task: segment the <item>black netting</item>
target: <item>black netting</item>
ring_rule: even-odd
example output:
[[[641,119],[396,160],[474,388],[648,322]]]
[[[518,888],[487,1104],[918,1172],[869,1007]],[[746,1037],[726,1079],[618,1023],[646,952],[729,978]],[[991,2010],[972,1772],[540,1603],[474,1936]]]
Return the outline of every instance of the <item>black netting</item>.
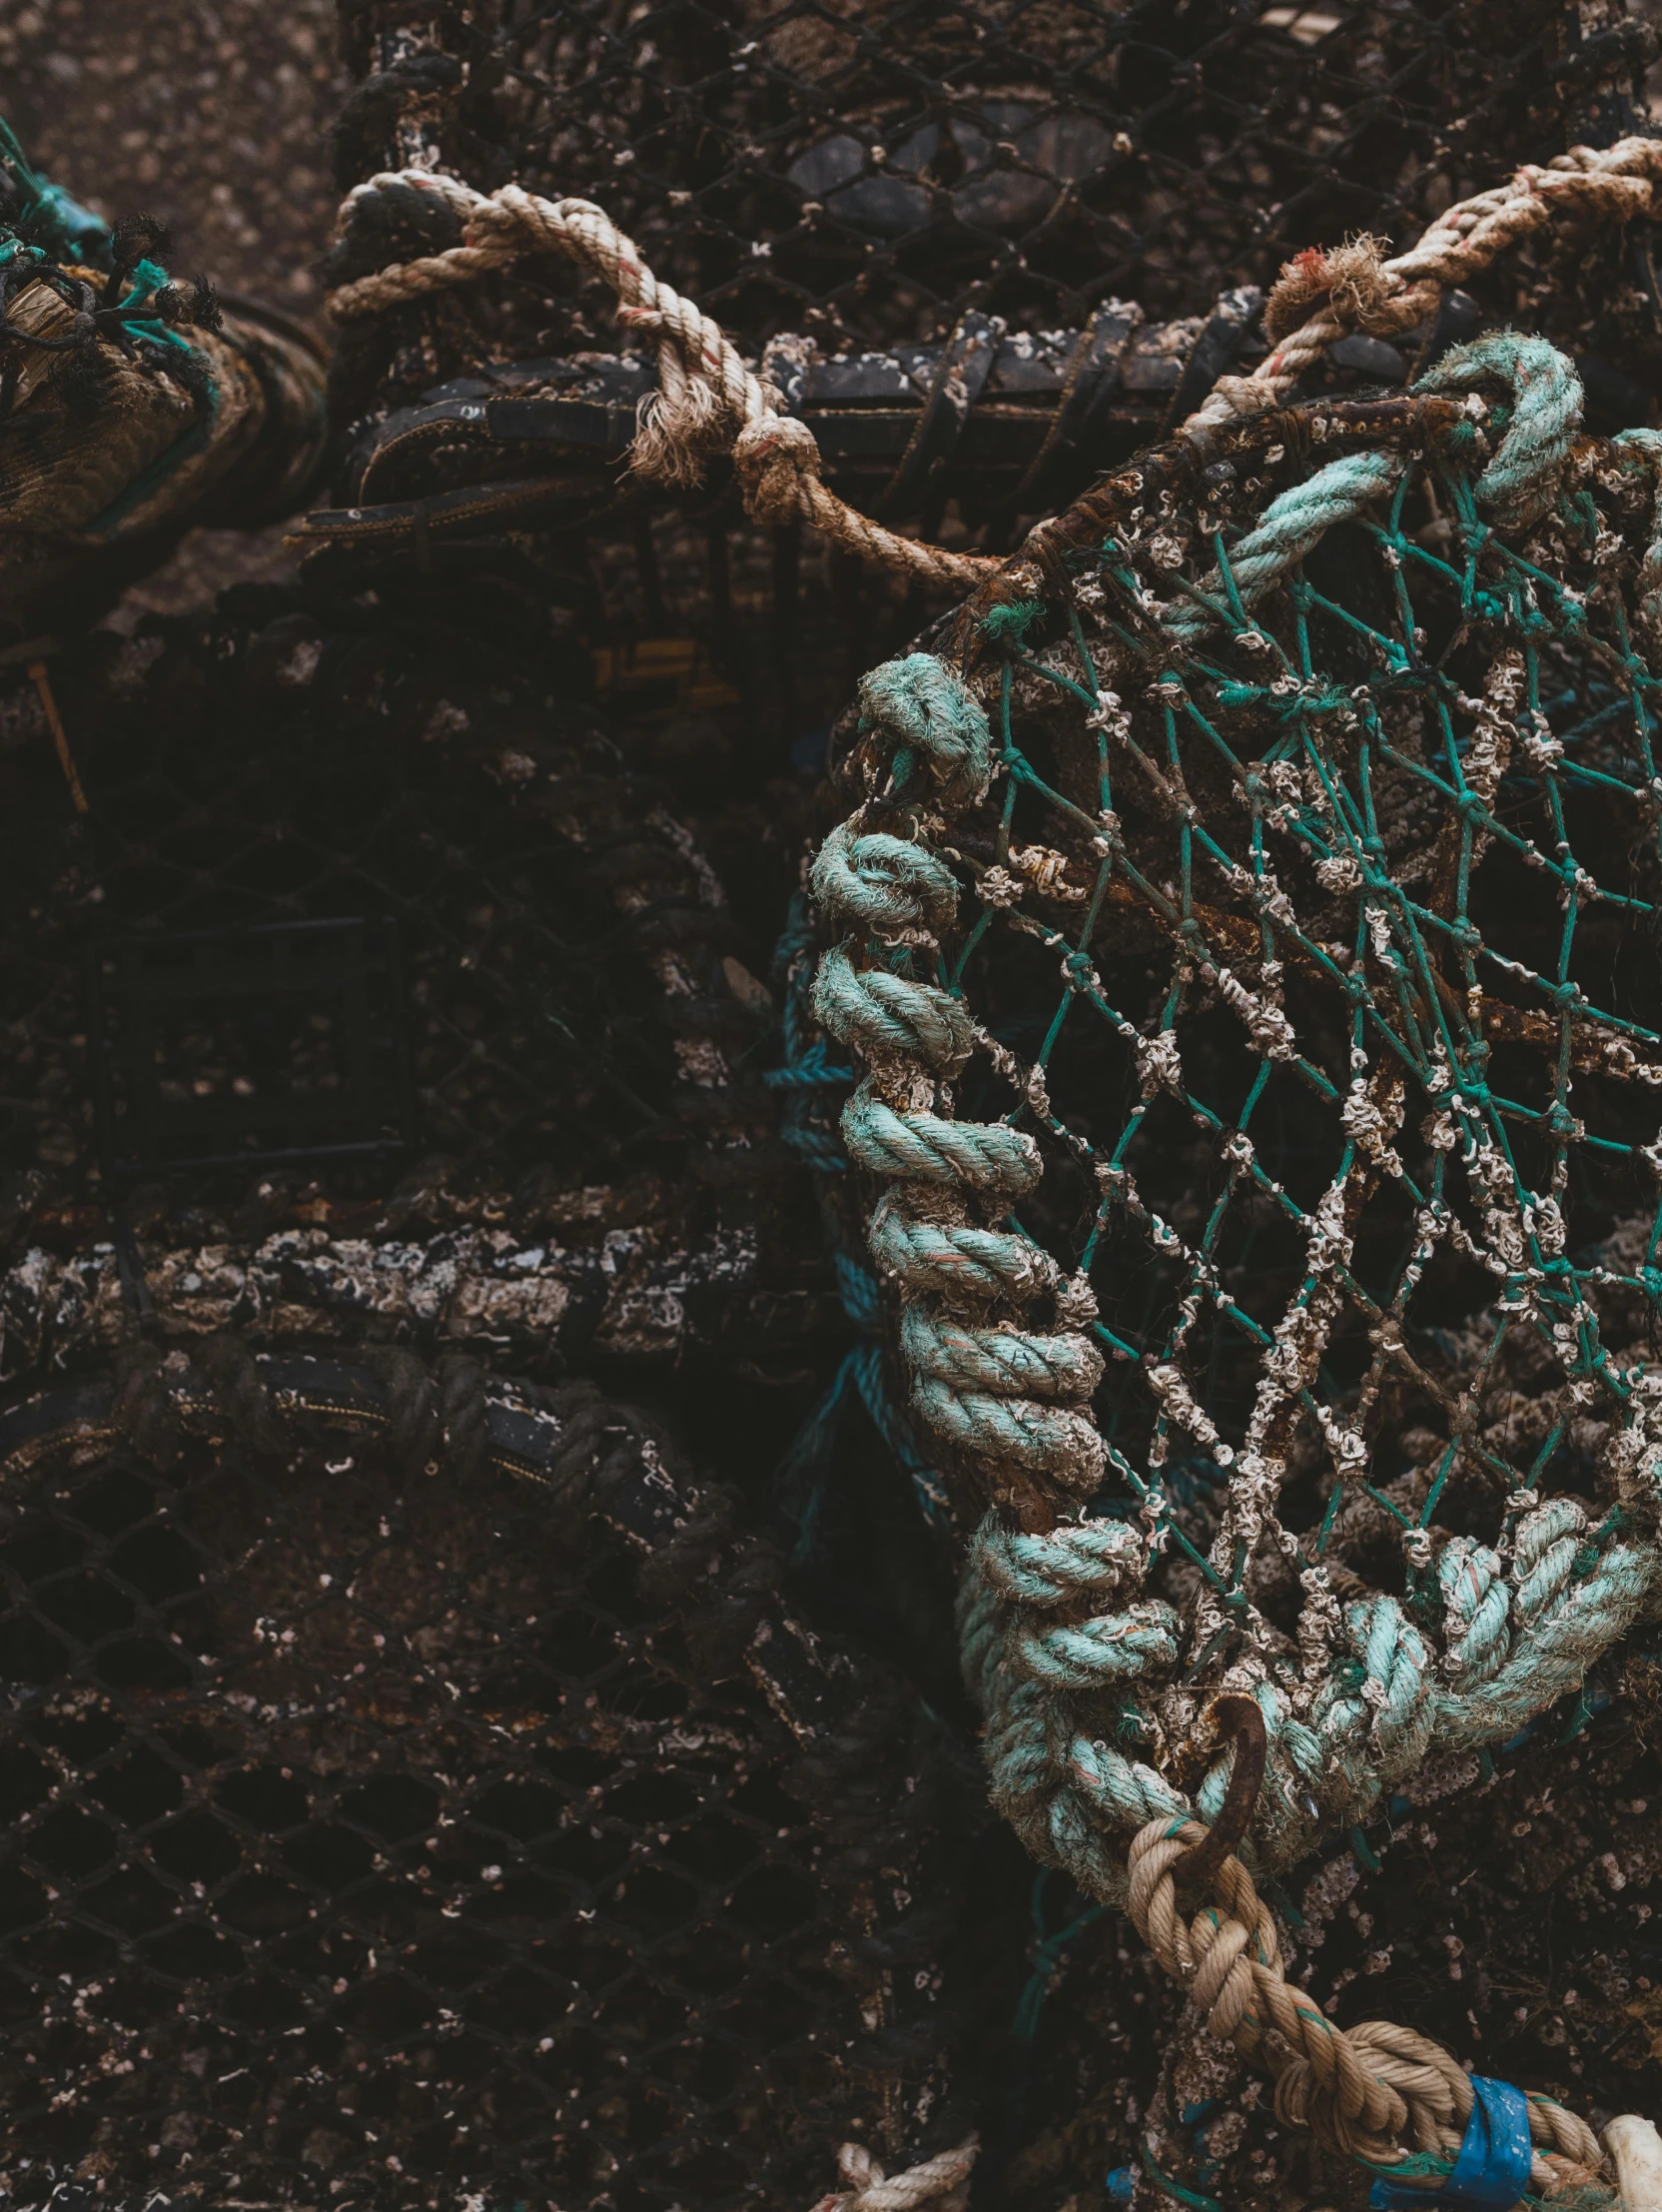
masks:
[[[645,2209],[807,2201],[839,2139],[937,2140],[963,2118],[950,2009],[965,1981],[962,1880],[941,1850],[944,1770],[929,1722],[882,1671],[809,1644],[780,1605],[777,1560],[734,1530],[723,1499],[676,1483],[643,1425],[577,1386],[539,1405],[413,1369],[264,1368],[222,1339],[199,1369],[139,1365],[7,1421],[0,1647],[10,1687],[0,1752],[9,1812],[0,1860],[5,2165],[14,2194],[38,2202],[58,2180],[258,2202],[553,2201]]]
[[[651,761],[699,765],[720,733],[669,708],[636,721],[631,768],[591,704],[589,656],[549,635],[547,608],[515,603],[498,572],[472,595],[465,576],[371,604],[248,591],[210,620],[159,625],[125,644],[111,637],[57,685],[89,811],[79,814],[28,683],[13,692],[0,990],[8,1038],[3,1128],[10,1176],[7,1371],[113,1342],[128,1318],[108,1224],[126,1222],[165,1328],[306,1328],[309,1309],[330,1308],[329,1326],[485,1337],[526,1365],[585,1353],[670,1355],[738,1333],[755,1361],[818,1327],[807,1224],[757,1071],[767,1022],[766,943],[731,906]]]
[[[1203,313],[1227,286],[1268,280],[1286,251],[1361,227],[1398,238],[1517,160],[1550,158],[1632,89],[1652,44],[1644,22],[1549,0],[1500,7],[1483,0],[1332,0],[1310,8],[1152,0],[1116,8],[1080,0],[999,0],[975,6],[883,4],[540,6],[503,1],[403,27],[396,9],[349,7],[349,55],[370,79],[344,116],[338,151],[344,185],[436,141],[485,189],[512,175],[534,190],[592,197],[637,239],[656,269],[754,345],[778,329],[802,329],[825,345],[942,337],[967,306],[1036,330],[1068,323],[1112,292],[1139,301],[1152,318]]]
[[[531,262],[341,333],[336,497],[297,585],[51,661],[87,814],[78,815],[33,684],[14,670],[0,699],[0,1017],[6,1024],[0,1660],[10,1685],[0,1758],[13,1814],[0,1844],[0,2052],[10,2193],[320,2205],[554,2204],[622,2212],[813,2203],[848,2136],[895,2164],[983,2128],[978,2204],[1098,2212],[1147,2152],[1226,2203],[1339,2202],[1332,2175],[1293,2173],[1270,2114],[1214,2136],[1205,2079],[1120,1925],[983,1833],[937,1565],[854,1397],[883,1378],[871,1340],[854,1358],[804,1179],[778,1144],[766,986],[835,706],[927,616],[924,593],[743,516],[721,466],[673,511],[620,474],[651,351],[561,267]],[[949,543],[999,549],[1260,356],[1255,295],[1291,250],[1365,227],[1402,246],[1449,200],[1641,114],[1647,23],[1579,0],[1069,4],[349,4],[339,182],[436,158],[474,184],[591,196],[736,339],[775,376],[855,504]],[[1468,2048],[1464,2005],[1517,2022],[1502,2060],[1532,2080],[1581,2063],[1567,1959],[1614,2080],[1649,2047],[1652,1954],[1616,1886],[1650,1879],[1641,1821],[1652,1763],[1624,1719],[1571,1792],[1537,1740],[1514,1775],[1391,1857],[1376,1891],[1338,1859],[1297,1889],[1321,1972]],[[1401,344],[1335,350],[1333,385],[1395,384],[1483,317],[1544,324],[1578,353],[1595,415],[1641,421],[1661,380],[1647,240],[1605,238],[1520,257]],[[841,1443],[797,1572],[742,1532],[792,1434],[831,1381]],[[706,1461],[752,1486],[737,1508],[662,1473],[653,1432],[562,1378],[643,1376]],[[327,285],[456,240],[434,209],[390,193],[366,205],[324,267]],[[1433,1900],[1477,1864],[1490,1803],[1518,1830],[1554,1786],[1573,1806],[1509,1888],[1482,1875],[1450,1916]],[[859,1633],[823,1646],[794,1625],[786,1588]],[[1495,1967],[1520,1909],[1537,1921],[1511,1980]],[[863,1652],[877,1644],[927,1683],[924,1701]],[[1370,1916],[1404,1929],[1394,1970]]]
[[[1549,156],[1581,128],[1594,97],[1645,51],[1642,25],[1612,20],[1591,31],[1560,1],[1241,7],[1221,0],[1141,0],[1117,8],[1081,0],[1005,0],[962,6],[812,0],[812,5],[504,6],[493,46],[499,146],[526,184],[601,202],[665,276],[754,344],[778,329],[802,329],[827,346],[942,337],[969,306],[1033,331],[1068,325],[1113,293],[1139,302],[1151,319],[1204,313],[1227,286],[1268,282],[1286,251],[1363,228],[1398,237],[1514,161]]]

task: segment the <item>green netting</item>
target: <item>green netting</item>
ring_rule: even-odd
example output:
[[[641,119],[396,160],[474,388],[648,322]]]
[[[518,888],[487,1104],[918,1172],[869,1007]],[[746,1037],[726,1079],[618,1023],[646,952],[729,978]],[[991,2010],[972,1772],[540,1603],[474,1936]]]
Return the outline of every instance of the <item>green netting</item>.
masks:
[[[866,795],[816,864],[820,910],[846,935],[820,963],[819,1016],[867,1065],[843,1124],[854,1162],[878,1179],[868,1222],[915,1408],[956,1468],[966,1518],[995,1504],[972,1555],[965,1656],[987,1710],[995,1790],[1030,1845],[1101,1895],[1122,1894],[1125,1839],[1155,1814],[1220,1810],[1230,1763],[1208,1714],[1221,1688],[1256,1696],[1271,1746],[1252,1836],[1261,1863],[1286,1864],[1438,1754],[1470,1754],[1573,1688],[1654,1600],[1661,1384],[1649,1342],[1659,1258],[1655,688],[1649,657],[1657,439],[1577,440],[1580,395],[1570,365],[1541,343],[1500,337],[1449,361],[1410,401],[1295,407],[1149,455],[1033,540],[996,588],[917,654],[868,675],[845,773]]]

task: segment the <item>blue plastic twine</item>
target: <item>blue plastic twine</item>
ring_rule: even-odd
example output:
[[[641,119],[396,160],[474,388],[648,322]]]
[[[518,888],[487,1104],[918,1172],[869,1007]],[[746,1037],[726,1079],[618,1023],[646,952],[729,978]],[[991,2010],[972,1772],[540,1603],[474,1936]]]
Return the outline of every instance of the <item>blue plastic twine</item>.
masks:
[[[1510,2212],[1529,2187],[1532,2157],[1527,2101],[1524,2094],[1507,2082],[1472,2076],[1473,2105],[1459,2152],[1442,2188],[1434,2193],[1380,2179],[1374,2182],[1367,2201],[1374,2212],[1430,2212],[1430,2208],[1471,2208],[1471,2212]]]

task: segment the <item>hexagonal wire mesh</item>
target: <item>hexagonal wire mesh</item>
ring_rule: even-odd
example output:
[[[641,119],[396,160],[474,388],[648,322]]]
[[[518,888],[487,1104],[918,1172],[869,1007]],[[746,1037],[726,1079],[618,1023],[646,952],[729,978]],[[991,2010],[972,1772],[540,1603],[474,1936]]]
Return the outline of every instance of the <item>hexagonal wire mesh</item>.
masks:
[[[671,1474],[649,1429],[580,1385],[553,1394],[431,1377],[407,1358],[373,1371],[307,1361],[260,1369],[228,1338],[197,1368],[140,1361],[5,1420],[0,1643],[11,1690],[0,1749],[10,1812],[0,1854],[7,2190],[13,2201],[42,2202],[69,2177],[131,2203],[155,2190],[255,2203],[536,2201],[646,2208],[788,2202],[811,2193],[839,2131],[904,2141],[962,2120],[952,2069],[954,1895],[939,1883],[943,1769],[929,1719],[883,1669],[824,1653],[779,1608],[776,1563],[734,1528],[729,1501]]]

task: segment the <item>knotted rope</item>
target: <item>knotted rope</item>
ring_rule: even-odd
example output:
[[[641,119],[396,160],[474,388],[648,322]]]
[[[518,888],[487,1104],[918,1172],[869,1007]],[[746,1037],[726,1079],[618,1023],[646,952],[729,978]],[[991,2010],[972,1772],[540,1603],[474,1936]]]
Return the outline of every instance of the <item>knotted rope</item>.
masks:
[[[819,2199],[812,2212],[963,2212],[968,2200],[969,2181],[978,2153],[978,2139],[974,2134],[959,2145],[889,2177],[867,2150],[853,2143],[843,2144],[838,2155],[839,2174],[846,2186]]]
[[[328,310],[339,323],[377,314],[510,265],[527,255],[555,253],[608,283],[616,295],[620,322],[652,338],[657,355],[660,391],[643,402],[630,466],[640,476],[673,486],[696,483],[712,455],[730,453],[749,517],[761,525],[803,520],[859,557],[963,588],[998,570],[996,558],[950,552],[894,533],[854,510],[823,484],[818,444],[806,423],[778,412],[778,396],[754,374],[715,322],[651,271],[630,239],[595,204],[575,198],[549,202],[510,183],[487,195],[443,174],[415,169],[378,175],[356,188],[343,207],[344,220],[359,199],[399,186],[439,198],[462,220],[463,243],[345,284],[329,296]]]
[[[1547,165],[1524,164],[1507,182],[1462,200],[1437,217],[1414,246],[1400,256],[1381,260],[1379,242],[1363,237],[1325,253],[1311,248],[1286,265],[1264,308],[1264,325],[1274,349],[1247,377],[1224,376],[1185,427],[1190,431],[1209,429],[1277,404],[1332,343],[1354,330],[1385,338],[1412,329],[1434,314],[1443,291],[1465,284],[1523,239],[1576,216],[1623,222],[1657,214],[1662,173],[1662,140],[1634,136],[1604,150],[1576,147]]]
[[[1285,2125],[1308,2129],[1318,2141],[1394,2178],[1434,2186],[1460,2147],[1473,2107],[1473,2088],[1464,2070],[1438,2043],[1390,2022],[1365,2020],[1346,2030],[1329,2020],[1311,1994],[1286,1979],[1275,1924],[1239,1857],[1227,1856],[1199,1907],[1186,1917],[1176,1894],[1185,1861],[1204,1844],[1208,1830],[1196,1822],[1154,1819],[1131,1842],[1128,1911],[1166,1972],[1187,1989],[1213,2032],[1273,2081],[1275,2114]],[[1605,2170],[1600,2142],[1582,2119],[1549,2097],[1528,2096],[1532,2189],[1543,2198],[1596,2185]]]
[[[1652,1082],[1660,1038],[1594,1006],[1568,977],[1577,913],[1596,902],[1651,908],[1597,880],[1570,850],[1562,792],[1662,793],[1651,741],[1653,676],[1630,644],[1621,590],[1605,581],[1596,637],[1571,560],[1654,585],[1661,440],[1580,441],[1581,385],[1546,341],[1501,333],[1444,358],[1391,447],[1340,455],[1270,498],[1241,535],[1205,521],[1206,572],[1170,590],[1175,558],[1140,532],[1195,529],[1181,498],[1128,487],[1121,512],[1099,502],[1062,586],[970,631],[962,665],[917,652],[866,675],[851,760],[869,794],[815,860],[810,884],[832,936],[814,990],[818,1020],[865,1064],[841,1125],[852,1163],[878,1182],[867,1225],[914,1404],[983,1509],[960,1599],[965,1671],[983,1709],[993,1797],[1035,1855],[1133,1915],[1221,2032],[1274,2073],[1282,2116],[1412,2184],[1439,2185],[1473,2108],[1464,2074],[1436,2045],[1381,2024],[1339,2035],[1282,1973],[1272,1926],[1240,1859],[1224,1859],[1202,1913],[1177,1917],[1173,1869],[1225,1811],[1233,1764],[1211,1721],[1229,1694],[1253,1701],[1265,1744],[1249,1862],[1270,1871],[1371,1812],[1433,1754],[1498,1741],[1569,1689],[1662,1596],[1662,1378],[1606,1350],[1587,1285],[1627,1280],[1563,1258],[1574,1069]],[[1484,1367],[1464,1396],[1440,1391],[1403,1332],[1403,1309],[1442,1252],[1490,1277],[1501,1330],[1531,1330],[1564,1371],[1567,1406],[1607,1413],[1602,1514],[1545,1488],[1479,1440]],[[1398,1375],[1442,1405],[1452,1436],[1416,1521],[1370,1485],[1369,1410]],[[1061,972],[1061,1004],[1031,1065],[979,1021],[966,973],[993,926]],[[1485,851],[1504,841],[1559,894],[1559,971],[1542,977],[1472,918],[1468,884]],[[1207,1232],[1179,1231],[1139,1190],[1133,1141],[1158,1107],[1217,1142],[1220,1196]],[[1248,1121],[1274,1070],[1332,1109],[1330,1181],[1298,1205],[1259,1157]],[[1136,1236],[1173,1276],[1171,1334],[1140,1348],[1103,1323],[1087,1271],[1107,1236]],[[1303,1248],[1284,1307],[1263,1315],[1219,1264],[1218,1233],[1238,1188],[1290,1225]],[[1532,1190],[1508,1145],[1517,1106],[1487,1088],[1488,1035],[1531,1039],[1558,1068],[1551,1110],[1532,1109],[1557,1149]],[[1547,640],[1595,653],[1640,764],[1617,775],[1546,681]],[[1325,1551],[1334,1511],[1363,1488],[1400,1524],[1406,1591],[1367,1591]],[[1099,965],[1118,905],[1173,948],[1173,979],[1142,1024],[1116,1009]],[[1197,997],[1239,1021],[1257,1079],[1222,1107],[1202,1096],[1179,1028]],[[1299,566],[1337,524],[1377,547],[1392,627],[1318,591]],[[1037,1241],[1050,1150],[1095,1181],[1102,1201],[1075,1273]],[[1201,1324],[1243,1336],[1257,1365],[1229,1439],[1191,1385]],[[1492,1548],[1434,1520],[1447,1473],[1465,1451],[1508,1495]],[[1411,1234],[1393,1281],[1365,1288],[1352,1261],[1361,1211],[1381,1184],[1400,1192]],[[1431,571],[1486,669],[1470,697],[1427,655],[1415,588]],[[1298,1429],[1332,1462],[1332,1507],[1321,1531],[1297,1535],[1278,1516]],[[1531,2113],[1541,2186],[1591,2174],[1599,2148],[1584,2126],[1539,2100]],[[1050,1054],[1070,1015],[1118,1040],[1089,1097],[1058,1102]],[[1173,1437],[1188,1433],[1220,1486],[1208,1548],[1192,1540],[1167,1470]],[[1153,1405],[1148,1445],[1098,1424],[1092,1406],[1108,1360],[1131,1362]],[[1276,422],[1243,470],[1250,497],[1333,425],[1318,409]],[[1343,1319],[1361,1315],[1374,1351],[1352,1408],[1325,1403],[1324,1360]],[[1389,865],[1387,789],[1432,792],[1444,825]],[[1287,1014],[1287,971],[1327,994],[1336,1081]],[[1402,524],[1412,485],[1454,517],[1446,559]],[[1015,1095],[1005,1119],[974,1119],[958,1105],[981,1060]],[[1501,784],[1524,772],[1544,782],[1550,829],[1533,842]],[[1246,1570],[1278,1560],[1296,1635],[1258,1611]],[[1309,905],[1355,899],[1351,943],[1312,933]],[[1552,1010],[1486,999],[1479,958]],[[1358,655],[1341,685],[1316,663],[1336,632]],[[1280,589],[1296,637],[1281,645],[1257,611]],[[1414,1082],[1426,1161],[1397,1141]],[[1168,1550],[1184,1559],[1181,1606],[1154,1586]],[[1117,1143],[1105,1094],[1124,1081],[1132,1101]],[[1642,559],[1620,535],[1642,502]],[[1023,842],[1042,808],[1057,846]],[[983,911],[961,925],[968,878]],[[1007,1022],[1012,974],[993,970]]]

